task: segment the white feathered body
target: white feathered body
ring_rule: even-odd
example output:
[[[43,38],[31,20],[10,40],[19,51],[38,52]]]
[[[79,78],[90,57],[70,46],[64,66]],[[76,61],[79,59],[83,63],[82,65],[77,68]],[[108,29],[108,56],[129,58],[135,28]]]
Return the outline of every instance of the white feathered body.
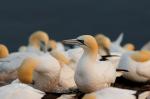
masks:
[[[124,74],[123,76],[128,79],[133,81],[142,82],[146,82],[146,81],[150,80],[150,71],[149,73],[150,69],[150,61],[144,62],[138,62],[134,60],[129,56],[131,55],[135,52],[129,52],[127,53],[126,53],[122,56],[120,61],[119,63],[119,67],[128,68],[129,72],[124,73]]]
[[[19,83],[12,83],[14,84],[5,85],[7,86],[0,87],[0,97],[3,99],[28,99],[26,98],[31,99],[41,99],[45,94],[45,93],[39,90],[33,88],[25,84]]]
[[[100,89],[107,87],[112,83],[114,83],[116,76],[116,71],[115,67],[113,67],[111,62],[107,61],[98,61],[98,59],[95,63],[88,55],[87,57],[85,53],[81,58],[76,69],[75,76],[75,81],[77,85],[82,91],[86,92],[90,92]]]

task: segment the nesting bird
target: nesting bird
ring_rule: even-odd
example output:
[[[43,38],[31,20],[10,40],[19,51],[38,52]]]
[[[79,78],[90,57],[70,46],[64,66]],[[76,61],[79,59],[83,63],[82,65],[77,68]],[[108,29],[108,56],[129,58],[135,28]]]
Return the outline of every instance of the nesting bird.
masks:
[[[12,84],[0,87],[0,97],[2,97],[4,99],[26,99],[28,96],[28,99],[41,99],[45,94],[45,93],[39,90],[33,88],[25,84],[15,83],[16,84]]]
[[[26,51],[24,52],[14,52],[9,54],[7,49],[4,46],[1,51],[2,51],[4,52],[2,52],[3,54],[3,58],[0,59],[0,69],[1,75],[0,73],[1,78],[5,78],[5,79],[9,80],[9,82],[17,78],[17,76],[16,71],[19,66],[20,66],[24,59],[30,56],[37,56],[37,58],[39,54],[39,56],[45,52],[47,48],[47,44],[49,39],[48,35],[43,32],[36,32],[32,34],[29,39],[29,46],[28,46]],[[4,57],[4,55],[5,53],[6,54],[5,56],[7,57]],[[9,77],[13,76],[12,77],[12,78]],[[7,50],[5,51],[2,50]],[[12,76],[9,76],[10,75]]]
[[[150,64],[150,51],[142,50],[140,51],[136,51],[128,52],[123,54],[119,63],[119,67],[124,67],[128,68],[129,72],[126,73],[125,72],[123,76],[128,79],[133,81],[140,82],[146,82],[150,80],[150,66],[149,68]]]
[[[20,67],[18,69],[18,78],[20,82],[31,85],[32,86],[37,89],[41,90],[45,92],[50,92],[54,90],[58,84],[59,82],[60,71],[61,69],[59,64],[57,60],[48,54],[45,54],[39,57],[38,56],[26,58],[22,63]]]
[[[138,93],[138,91],[123,89],[116,88],[110,87],[108,88],[107,88],[94,92],[90,93],[85,95],[82,99],[121,99],[119,98],[124,99],[147,99],[148,95],[149,97],[150,92],[148,91]]]

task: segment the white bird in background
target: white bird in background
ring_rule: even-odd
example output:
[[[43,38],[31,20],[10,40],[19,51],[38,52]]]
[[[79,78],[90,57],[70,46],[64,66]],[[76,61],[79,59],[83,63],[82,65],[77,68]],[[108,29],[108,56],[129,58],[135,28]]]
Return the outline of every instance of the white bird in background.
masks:
[[[135,47],[132,43],[129,43],[125,44],[122,48],[121,43],[123,39],[123,33],[121,33],[117,39],[117,40],[112,42],[108,37],[102,34],[98,34],[95,36],[95,40],[96,39],[98,44],[100,47],[99,48],[101,52],[100,51],[101,55],[106,55],[111,54],[115,53],[114,54],[116,53],[121,54],[125,52],[132,51],[136,48]]]
[[[149,50],[150,52],[150,41],[144,45],[141,49],[142,50]]]
[[[48,51],[47,50],[47,46],[49,39],[49,37],[47,33],[42,31],[37,31],[33,33],[32,34],[29,38],[29,44],[26,50],[28,51],[35,52],[33,53],[37,52],[37,53],[41,52],[41,50],[44,52]]]
[[[150,94],[150,92],[148,91],[146,91],[139,93],[138,92],[133,90],[122,89],[110,87],[109,88],[105,88],[101,90],[87,94],[81,99],[147,99],[147,98]]]
[[[123,76],[127,79],[138,82],[146,82],[150,80],[150,71],[149,73],[150,69],[150,51],[143,50],[139,51],[135,51],[129,52],[123,54],[119,63],[119,67],[124,68],[126,67],[126,69],[127,67],[129,72],[123,73],[125,74]]]
[[[66,51],[67,54],[70,59],[70,60],[72,64],[72,65],[69,66],[74,70],[76,69],[77,64],[79,61],[79,60],[81,57],[83,53],[84,52],[82,48],[72,48],[74,49],[70,49]]]
[[[0,74],[0,82],[1,84],[5,84],[11,80],[15,79],[16,77],[15,75],[14,77],[14,73],[16,76],[16,72],[11,72],[7,74],[5,72],[1,71]],[[9,56],[9,50],[8,49],[5,45],[1,44],[0,45],[0,58],[5,58]],[[13,75],[11,75],[12,73]]]
[[[26,98],[31,99],[41,99],[45,94],[45,93],[39,90],[33,88],[25,84],[19,83],[13,83],[15,84],[11,84],[4,86],[0,87],[0,97],[3,99],[28,99]]]
[[[125,50],[130,51],[134,51],[135,49],[135,45],[131,43],[126,43],[123,47]]]
[[[70,88],[75,88],[76,86],[74,79],[74,72],[70,67],[69,65],[73,65],[72,64],[69,58],[67,57],[66,56],[64,53],[59,50],[58,51],[56,45],[57,47],[57,45],[55,41],[54,40],[50,40],[48,44],[48,50],[53,57],[57,59],[61,66],[61,70],[60,77],[59,85],[65,88],[65,89]]]
[[[27,46],[23,45],[19,47],[18,52],[23,52],[27,51]]]
[[[120,60],[121,53],[117,52],[119,53],[115,52],[114,54],[114,52],[110,52],[110,47],[112,43],[110,39],[104,35],[102,34],[97,34],[95,37],[96,40],[99,48],[99,54],[103,56],[102,57],[108,56],[105,58],[108,59],[112,62],[114,67],[117,67]]]
[[[84,52],[81,58],[80,59],[78,64],[76,68],[75,75],[75,81],[79,89],[84,92],[92,92],[106,87],[110,86],[110,84],[115,82],[116,76],[116,69],[112,64],[110,61],[99,61],[98,58],[98,46],[96,41],[95,38],[89,35],[84,35],[79,37],[76,39],[66,40],[62,41],[67,44],[72,44],[77,45],[83,48],[84,50]]]
[[[3,47],[0,51],[3,54],[0,56],[4,56],[6,57],[1,57],[0,60],[0,79],[7,82],[7,81],[11,81],[15,79],[16,78],[17,78],[16,72],[17,68],[21,65],[22,61],[27,57],[31,56],[35,56],[39,55],[39,56],[43,54],[43,52],[42,51],[44,51],[45,53],[47,46],[46,48],[49,39],[48,35],[42,32],[36,32],[32,34],[29,39],[30,46],[26,48],[28,49],[28,51],[22,52],[14,52],[9,54],[7,48]],[[43,50],[41,51],[39,50]],[[10,75],[12,76],[9,76]]]

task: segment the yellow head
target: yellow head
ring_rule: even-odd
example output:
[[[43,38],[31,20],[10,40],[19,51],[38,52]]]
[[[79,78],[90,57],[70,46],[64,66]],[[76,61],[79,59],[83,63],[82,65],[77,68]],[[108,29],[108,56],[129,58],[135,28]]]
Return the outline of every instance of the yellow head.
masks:
[[[127,50],[131,51],[135,50],[135,46],[131,43],[128,43],[123,46],[123,48]]]
[[[35,69],[38,63],[37,60],[36,60],[32,58],[28,58],[24,60],[21,65],[18,69],[17,72],[18,70],[18,77],[21,82],[27,84],[31,84],[33,81],[33,72]]]
[[[131,58],[136,61],[139,62],[143,62],[150,61],[150,51],[142,50],[141,51],[137,51],[137,52],[131,55]]]
[[[37,31],[35,32],[29,37],[29,41],[30,45],[34,46],[36,48],[40,49],[41,47],[41,42],[44,43],[45,46],[47,46],[49,39],[49,37],[47,33],[42,31]]]
[[[96,40],[93,36],[89,35],[83,35],[81,36],[77,37],[79,38],[68,40],[64,40],[63,42],[67,44],[72,44],[80,46],[86,51],[84,52],[88,52],[89,54],[96,55],[98,54],[98,46]]]
[[[102,34],[97,34],[95,37],[95,38],[97,42],[99,47],[101,46],[102,47],[109,49],[109,48],[111,44],[111,40],[109,38]]]
[[[8,56],[9,54],[8,48],[4,45],[2,44],[0,44],[0,58],[4,58]]]
[[[96,93],[89,93],[91,94],[86,94],[85,97],[84,95],[82,99],[98,99],[96,97]]]

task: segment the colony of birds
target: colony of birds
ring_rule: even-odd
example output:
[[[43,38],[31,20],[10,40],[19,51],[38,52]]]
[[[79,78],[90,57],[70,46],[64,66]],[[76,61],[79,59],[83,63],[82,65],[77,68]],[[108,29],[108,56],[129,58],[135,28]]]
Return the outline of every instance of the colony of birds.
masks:
[[[110,38],[102,34],[98,34],[94,36],[88,35],[82,35],[76,38],[65,40],[61,42],[56,42],[54,39],[50,38],[48,34],[42,31],[36,31],[28,38],[29,44],[26,46],[21,46],[17,52],[9,53],[8,49],[5,45],[1,44],[0,45],[0,97],[3,99],[150,99],[150,89],[149,85],[150,77],[150,42],[146,44],[139,50],[135,50],[135,46],[129,42],[122,47],[121,44],[123,37],[122,32],[116,41],[111,41]],[[120,87],[116,86],[116,80],[119,76],[125,79],[125,80],[119,84],[130,81],[142,84],[142,86],[137,86],[141,88],[136,89],[128,88]]]

